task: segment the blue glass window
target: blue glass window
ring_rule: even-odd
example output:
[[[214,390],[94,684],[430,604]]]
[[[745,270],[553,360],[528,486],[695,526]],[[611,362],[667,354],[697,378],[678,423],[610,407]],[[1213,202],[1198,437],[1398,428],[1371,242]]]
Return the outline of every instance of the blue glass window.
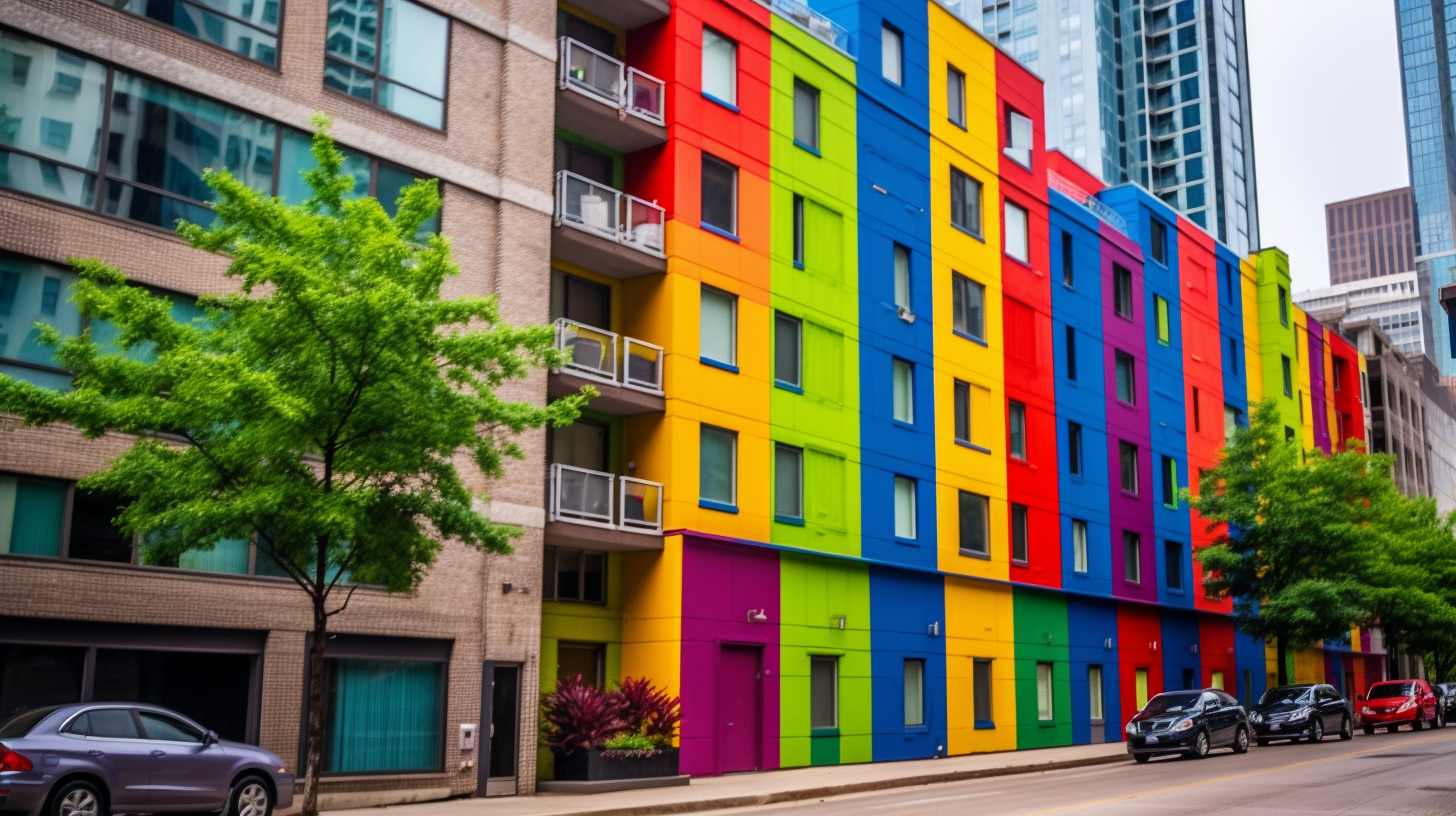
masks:
[[[1201,132],[1195,131],[1183,135],[1184,156],[1195,154],[1202,151],[1201,138]]]
[[[271,66],[276,66],[281,0],[105,0],[106,5],[167,25],[184,33]]]
[[[444,128],[447,60],[449,41],[449,18],[407,0],[330,0],[326,49],[324,85],[434,128]]]

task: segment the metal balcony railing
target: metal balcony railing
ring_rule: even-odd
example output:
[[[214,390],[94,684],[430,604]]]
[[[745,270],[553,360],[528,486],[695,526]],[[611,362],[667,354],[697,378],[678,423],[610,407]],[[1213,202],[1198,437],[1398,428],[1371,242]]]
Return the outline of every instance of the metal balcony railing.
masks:
[[[574,227],[629,246],[659,257],[664,257],[665,242],[664,237],[665,209],[654,204],[563,169],[557,175],[555,223]]]
[[[798,0],[759,0],[782,16],[794,22],[822,41],[848,53],[848,30],[834,22],[805,3]]]
[[[563,464],[551,464],[550,469],[550,521],[560,521],[602,528],[660,535],[662,530],[662,485],[654,482],[590,470]]]
[[[662,385],[663,351],[661,347],[630,337],[619,337],[616,333],[599,329],[561,317],[554,322],[556,349],[567,352],[568,358],[562,368],[584,377],[659,395],[663,394]],[[621,357],[618,356],[618,343],[621,339]]]
[[[562,37],[559,41],[559,84],[562,89],[574,90],[619,110],[659,125],[664,125],[665,84],[660,80],[635,68],[628,68],[620,61],[572,38]]]

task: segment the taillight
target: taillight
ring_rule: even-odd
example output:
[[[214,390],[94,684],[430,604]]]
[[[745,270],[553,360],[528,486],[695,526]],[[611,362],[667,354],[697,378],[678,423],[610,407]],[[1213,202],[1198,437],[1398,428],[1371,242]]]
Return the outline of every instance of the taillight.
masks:
[[[11,750],[0,743],[0,772],[32,771],[33,767],[31,760]]]

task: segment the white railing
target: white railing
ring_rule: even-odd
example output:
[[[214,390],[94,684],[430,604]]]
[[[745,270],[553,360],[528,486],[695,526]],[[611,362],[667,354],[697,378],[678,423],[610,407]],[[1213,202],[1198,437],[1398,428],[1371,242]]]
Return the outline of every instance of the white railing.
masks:
[[[665,124],[665,82],[635,68],[628,68],[620,61],[572,38],[562,37],[559,41],[559,87],[581,93],[626,113],[660,125]]]
[[[848,30],[834,22],[805,3],[798,0],[759,0],[782,16],[792,21],[822,41],[848,53]]]
[[[570,171],[562,170],[557,175],[555,221],[557,225],[565,224],[635,248],[663,258],[665,245],[664,234],[665,211],[662,207],[596,182]]]
[[[567,360],[563,363],[562,368],[585,377],[659,395],[663,394],[662,381],[663,348],[629,337],[621,337],[621,357],[618,357],[618,334],[560,317],[554,323],[556,349],[567,352]]]
[[[662,484],[561,464],[551,464],[550,469],[550,521],[561,521],[608,529],[614,529],[660,535],[662,530]]]
[[[1099,218],[1126,235],[1128,231],[1126,220],[1114,210],[1070,180],[1053,171],[1048,171],[1048,179],[1049,187],[1067,196],[1082,205]]]

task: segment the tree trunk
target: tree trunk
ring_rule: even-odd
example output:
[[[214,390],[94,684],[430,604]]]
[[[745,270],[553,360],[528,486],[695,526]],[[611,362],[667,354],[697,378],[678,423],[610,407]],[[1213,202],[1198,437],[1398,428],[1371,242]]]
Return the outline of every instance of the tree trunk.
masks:
[[[1288,651],[1285,638],[1276,638],[1277,681],[1280,686],[1287,685],[1290,683],[1288,668]]]
[[[324,708],[323,691],[328,619],[324,598],[316,595],[313,600],[314,623],[309,660],[308,714],[306,726],[306,754],[302,804],[302,816],[318,816],[318,786],[321,769],[324,737]]]

